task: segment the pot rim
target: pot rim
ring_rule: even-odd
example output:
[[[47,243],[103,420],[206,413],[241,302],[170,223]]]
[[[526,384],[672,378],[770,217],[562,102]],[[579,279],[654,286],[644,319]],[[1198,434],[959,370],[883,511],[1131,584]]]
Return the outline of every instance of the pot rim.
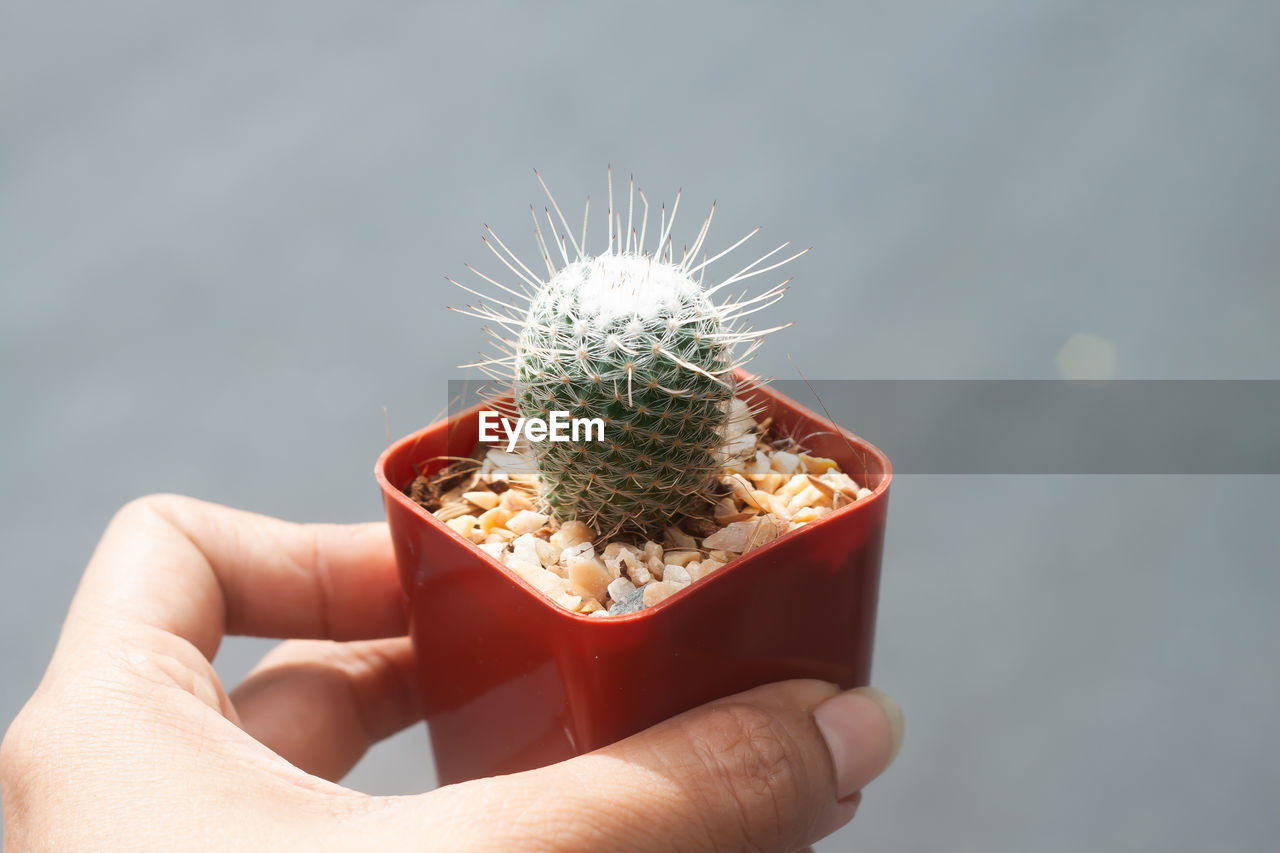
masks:
[[[479,410],[492,403],[483,401],[456,415],[434,422],[391,443],[379,456],[375,465],[375,474],[382,491],[441,532],[464,544],[478,558],[483,560],[560,617],[600,626],[629,623],[644,619],[694,597],[681,590],[650,607],[605,619],[566,610],[476,545],[449,527],[390,482],[385,470],[388,460],[407,445],[416,443],[427,433],[451,421],[456,422],[478,415]],[[766,555],[783,541],[807,534],[836,519],[859,511],[871,511],[870,507],[885,500],[893,475],[892,466],[888,456],[876,446],[822,415],[764,384],[752,388],[749,395],[762,395],[774,402],[785,400],[800,416],[829,426],[851,446],[877,459],[883,467],[883,476],[870,496],[852,503],[801,527],[783,533],[773,540],[737,557],[705,578],[690,585],[687,589],[700,588],[718,579],[749,556],[753,559]],[[756,378],[740,369],[735,372],[739,381]]]

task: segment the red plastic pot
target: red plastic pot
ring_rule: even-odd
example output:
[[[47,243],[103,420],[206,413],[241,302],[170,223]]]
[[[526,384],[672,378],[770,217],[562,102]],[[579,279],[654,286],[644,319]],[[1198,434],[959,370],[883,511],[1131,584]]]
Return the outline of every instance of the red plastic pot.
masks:
[[[710,700],[780,679],[813,677],[856,688],[869,680],[891,465],[878,449],[767,387],[747,394],[788,434],[805,436],[809,452],[834,459],[873,494],[754,550],[653,607],[625,616],[595,619],[565,611],[412,501],[404,492],[417,473],[441,467],[435,456],[469,456],[478,438],[478,407],[404,438],[384,452],[376,466],[408,608],[427,723],[441,784],[538,767],[601,747]]]

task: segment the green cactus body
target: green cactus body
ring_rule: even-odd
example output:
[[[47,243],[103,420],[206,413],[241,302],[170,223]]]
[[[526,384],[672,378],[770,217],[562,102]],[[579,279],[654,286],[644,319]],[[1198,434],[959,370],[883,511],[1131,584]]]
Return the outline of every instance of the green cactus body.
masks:
[[[522,416],[547,418],[557,409],[582,418],[603,418],[604,441],[531,444],[540,476],[543,497],[556,518],[583,520],[600,532],[631,528],[648,532],[674,517],[705,509],[707,490],[722,462],[720,457],[733,389],[730,346],[721,339],[721,319],[702,288],[674,265],[635,255],[605,255],[567,265],[533,299],[516,354],[516,402]]]
[[[717,476],[730,452],[726,444],[737,368],[747,361],[765,333],[742,325],[741,318],[782,298],[786,281],[757,296],[716,305],[711,295],[728,285],[779,267],[803,252],[766,267],[759,266],[787,243],[710,289],[694,278],[710,261],[694,262],[712,219],[708,216],[691,250],[673,262],[669,234],[679,202],[678,194],[669,219],[663,211],[656,257],[642,250],[649,211],[646,200],[638,238],[632,226],[635,189],[629,197],[626,232],[613,211],[610,181],[609,244],[605,252],[591,257],[585,251],[585,220],[580,244],[552,199],[565,231],[556,244],[565,264],[555,268],[535,214],[534,221],[547,272],[546,280],[536,275],[490,233],[499,248],[489,247],[525,285],[518,290],[481,275],[504,293],[461,311],[494,322],[502,331],[489,330],[502,353],[476,365],[513,388],[520,417],[549,419],[553,412],[567,412],[571,418],[601,418],[605,425],[603,441],[535,442],[529,448],[537,464],[543,501],[556,519],[585,521],[603,536],[627,530],[650,535],[677,517],[706,511]],[[753,235],[754,231],[712,260],[723,256]],[[565,241],[578,253],[571,261]]]

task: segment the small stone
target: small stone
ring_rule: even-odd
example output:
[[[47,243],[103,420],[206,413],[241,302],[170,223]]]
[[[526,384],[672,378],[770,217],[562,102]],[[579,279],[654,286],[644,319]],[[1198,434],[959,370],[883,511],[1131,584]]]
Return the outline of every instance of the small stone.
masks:
[[[724,563],[715,559],[706,559],[697,564],[693,564],[689,567],[689,571],[692,581],[696,582],[701,580],[717,569],[722,567]]]
[[[800,510],[793,515],[791,519],[792,523],[799,525],[814,521],[828,514],[832,511],[830,507],[809,507]]]
[[[807,478],[810,486],[816,489],[827,498],[833,497],[835,493],[835,489],[833,485],[818,477],[811,474],[807,474]]]
[[[564,522],[551,537],[551,543],[562,551],[576,545],[591,542],[595,537],[595,533],[585,523],[575,520]]]
[[[520,534],[530,534],[539,529],[546,523],[549,516],[526,509],[522,509],[509,519],[506,524],[506,528]]]
[[[861,500],[867,497],[869,497],[873,494],[872,490],[864,487],[858,490],[856,494],[856,499]]]
[[[541,567],[543,564],[538,554],[537,544],[538,540],[530,534],[524,534],[516,538],[513,543],[513,557],[517,560],[521,560]]]
[[[756,443],[756,438],[754,434],[747,432],[726,441],[722,446],[720,459],[723,464],[734,464],[745,457],[749,456]]]
[[[560,551],[549,542],[535,537],[535,550],[541,564],[546,567],[550,567],[560,562]]]
[[[833,460],[828,458],[811,456],[807,454],[801,453],[799,458],[806,472],[812,474],[822,474],[837,467],[837,463]]]
[[[665,583],[673,584],[679,587],[689,586],[692,582],[691,573],[683,566],[668,564],[665,568],[663,579]]]
[[[738,521],[730,524],[711,536],[707,537],[703,540],[703,548],[740,552],[744,552],[748,541],[755,526],[755,521]]]
[[[644,564],[632,567],[628,567],[627,573],[633,582],[639,586],[642,586],[654,580],[652,572]]]
[[[821,475],[819,479],[833,487],[838,492],[844,493],[850,497],[855,497],[859,488],[858,484],[850,477],[842,472],[836,471],[830,471]]]
[[[620,577],[613,580],[607,585],[608,596],[616,602],[621,601],[636,591],[636,587],[630,580]]]
[[[652,580],[652,575],[647,566],[642,560],[642,553],[630,548],[624,548],[619,554],[621,565],[625,567],[626,573],[635,584],[642,586]]]
[[[757,450],[753,461],[747,465],[745,469],[747,474],[761,474],[768,473],[772,468],[770,460],[763,451]]]
[[[734,473],[723,479],[722,482],[729,486],[734,500],[739,504],[752,504],[753,500],[751,494],[752,488],[751,483],[746,477],[741,474]]]
[[[486,491],[476,491],[466,492],[461,496],[466,500],[483,510],[490,510],[497,506],[499,501],[499,496],[493,492],[485,490]]]
[[[483,551],[495,559],[501,560],[502,557],[507,547],[505,542],[482,542],[477,546]]]
[[[644,599],[644,588],[637,588],[633,592],[622,599],[617,601],[610,607],[608,612],[611,616],[624,615],[636,612],[640,610],[645,606]]]
[[[512,514],[522,510],[532,510],[533,504],[516,489],[509,489],[500,496],[499,508],[503,509]]]
[[[486,534],[490,532],[496,527],[505,527],[506,522],[511,518],[512,513],[508,510],[500,506],[489,510],[482,514],[479,518],[479,524]]]
[[[587,614],[591,617],[602,618],[606,618],[613,615],[610,610],[600,609]]]
[[[644,607],[651,607],[666,599],[676,592],[683,588],[672,583],[661,581],[656,581],[644,587],[643,592],[643,601]]]
[[[514,474],[526,473],[536,470],[533,458],[527,454],[517,453],[509,453],[491,447],[486,453],[485,460],[493,469],[497,469]]]
[[[772,494],[786,482],[787,478],[785,475],[777,472],[771,472],[767,474],[757,475],[752,475],[750,478],[760,491]]]
[[[593,559],[588,560],[578,559],[568,565],[567,576],[570,582],[586,591],[588,598],[602,599],[606,597],[611,579],[610,573],[601,561]]]
[[[770,501],[772,514],[781,517],[789,517],[790,513],[789,502],[785,497],[776,494],[769,497]]]
[[[775,491],[776,496],[789,500],[805,488],[809,486],[807,475],[803,474],[796,474],[789,479],[784,485]]]
[[[686,566],[691,562],[698,560],[701,554],[696,550],[688,549],[680,550],[668,550],[664,552],[663,558],[665,566]]]
[[[582,596],[568,592],[552,592],[549,596],[554,602],[567,610],[577,612],[580,608],[584,600]]]
[[[665,544],[675,548],[696,548],[697,544],[695,539],[687,533],[676,527],[667,527],[665,531]]]
[[[789,500],[787,506],[788,514],[793,514],[797,511],[804,508],[830,504],[830,499],[814,486],[808,485]]]
[[[757,520],[748,540],[744,553],[750,551],[776,539],[782,531],[774,517],[770,515],[764,515]]]
[[[462,515],[444,522],[444,526],[461,536],[470,539],[472,530],[475,530],[476,522],[476,517],[473,515]]]
[[[623,542],[614,541],[607,544],[603,552],[603,558],[607,561],[611,559],[620,559],[619,556],[624,548],[628,547]]]
[[[596,558],[594,546],[589,541],[568,546],[560,552],[559,561],[566,565],[576,559],[592,559]],[[554,536],[551,545],[555,545]]]
[[[801,468],[801,460],[797,455],[783,451],[779,451],[774,453],[771,463],[771,468],[779,473],[787,475],[792,475]]]
[[[632,563],[638,563],[638,556],[634,550],[623,544],[614,542],[608,545],[604,552],[604,560],[613,577],[620,577],[623,573],[625,562],[629,554]]]
[[[546,595],[567,592],[567,581],[535,564],[517,559],[510,559],[507,567],[539,591]]]

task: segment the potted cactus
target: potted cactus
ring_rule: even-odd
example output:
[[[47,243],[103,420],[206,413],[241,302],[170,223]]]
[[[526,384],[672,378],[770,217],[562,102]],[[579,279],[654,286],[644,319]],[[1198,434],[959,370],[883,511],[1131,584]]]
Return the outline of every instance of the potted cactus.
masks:
[[[713,698],[782,678],[817,677],[851,687],[868,683],[890,467],[876,448],[768,388],[742,369],[766,333],[744,325],[743,318],[781,299],[786,282],[749,297],[716,301],[716,294],[798,257],[771,262],[786,243],[719,282],[706,283],[707,268],[750,237],[709,258],[700,253],[713,217],[708,215],[689,250],[676,259],[670,235],[679,203],[659,214],[656,251],[646,251],[649,202],[636,214],[634,182],[628,194],[626,220],[614,208],[610,181],[607,248],[597,256],[587,253],[585,220],[579,240],[552,199],[544,211],[561,264],[556,265],[535,213],[535,234],[547,275],[536,274],[491,233],[490,247],[519,281],[511,285],[480,275],[495,292],[462,310],[491,322],[500,352],[478,365],[502,386],[495,397],[394,443],[376,465],[411,614],[411,627],[439,777],[444,783],[533,767],[596,748]],[[550,440],[558,418],[589,425],[580,440]],[[482,444],[496,412],[512,441],[490,451]]]

